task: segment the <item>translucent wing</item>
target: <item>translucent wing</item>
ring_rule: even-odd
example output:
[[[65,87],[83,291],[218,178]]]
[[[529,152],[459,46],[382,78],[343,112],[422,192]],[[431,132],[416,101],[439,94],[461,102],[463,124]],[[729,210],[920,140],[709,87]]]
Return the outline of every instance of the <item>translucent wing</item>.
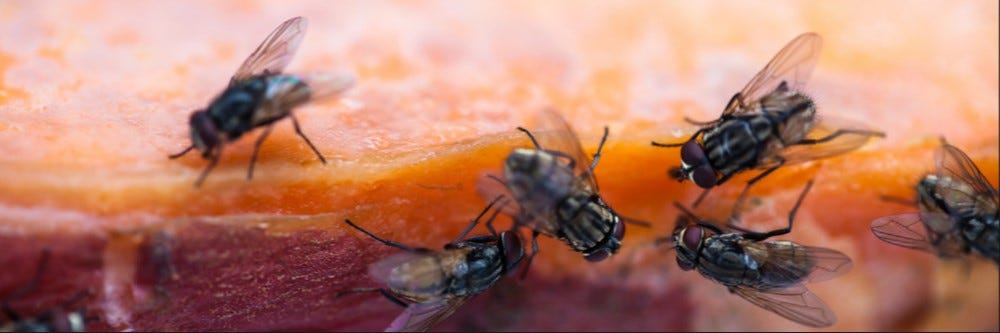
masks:
[[[778,52],[764,68],[752,78],[740,93],[744,105],[751,103],[776,89],[781,82],[786,82],[792,90],[801,91],[805,86],[819,57],[822,46],[822,37],[812,32],[799,35]],[[746,109],[731,105],[725,112],[722,116],[731,115]]]
[[[805,140],[813,140],[817,142],[810,144],[799,144],[786,146],[780,153],[786,164],[791,164],[804,162],[836,156],[858,149],[868,142],[873,137],[885,135],[880,132],[875,131],[863,124],[836,117],[825,116],[818,120],[806,136]],[[845,131],[838,135],[838,131]]]
[[[501,210],[505,213],[513,217],[519,217],[522,213],[521,207],[516,201],[501,177],[490,174],[482,174],[477,180],[477,191],[482,198],[487,201],[491,201],[501,196],[508,199],[507,204],[502,206]]]
[[[945,213],[928,213],[909,213],[882,217],[873,221],[871,225],[872,232],[880,239],[894,245],[922,251],[946,257],[960,256],[964,250],[964,243],[954,232],[954,222]]]
[[[782,288],[808,281],[814,282],[827,280],[848,272],[852,267],[852,262],[850,258],[838,251],[826,248],[799,245],[789,241],[778,241],[756,242],[747,241],[742,244],[744,252],[756,260],[760,266],[761,278],[756,287],[764,289]]]
[[[743,286],[731,287],[731,291],[758,306],[795,322],[812,327],[827,327],[836,322],[836,316],[822,300],[802,285],[795,285],[784,289],[762,291]]]
[[[477,191],[482,198],[487,201],[491,201],[502,195],[509,200],[503,201],[504,205],[501,205],[501,211],[510,216],[519,224],[528,226],[533,229],[545,234],[554,235],[558,227],[555,221],[546,218],[539,212],[533,212],[525,210],[517,201],[507,186],[503,183],[503,179],[494,175],[484,174],[477,181]]]
[[[394,320],[385,330],[387,332],[423,332],[435,326],[447,318],[454,313],[456,309],[466,302],[467,297],[459,297],[457,298],[443,299],[425,303],[412,303],[398,316]]]
[[[309,88],[309,100],[313,102],[319,101],[324,99],[338,96],[353,86],[355,82],[355,78],[353,74],[343,72],[337,73],[318,73],[296,74],[295,77],[303,81]]]
[[[580,180],[595,193],[599,191],[595,176],[590,172],[591,162],[590,156],[586,155],[581,145],[578,137],[564,117],[554,109],[545,108],[536,116],[536,128],[532,130],[542,149],[561,152],[573,159],[574,167],[576,174],[583,178]]]
[[[1000,197],[986,178],[966,154],[956,147],[949,144],[942,139],[942,145],[936,152],[937,176],[941,179],[950,178],[953,182],[939,181],[936,190],[937,194],[946,200],[951,207],[967,213],[994,213],[1000,204]],[[953,184],[956,179],[960,184]],[[959,185],[962,183],[970,188]]]
[[[393,270],[404,264],[417,262],[434,257],[432,252],[423,253],[417,252],[400,252],[388,256],[370,265],[368,272],[370,277],[382,283],[388,284],[390,276]],[[413,277],[417,279],[421,277]]]
[[[293,57],[305,33],[308,23],[307,19],[300,17],[294,17],[284,22],[271,32],[267,37],[243,63],[232,77],[230,82],[238,82],[266,71],[270,73],[281,73]]]

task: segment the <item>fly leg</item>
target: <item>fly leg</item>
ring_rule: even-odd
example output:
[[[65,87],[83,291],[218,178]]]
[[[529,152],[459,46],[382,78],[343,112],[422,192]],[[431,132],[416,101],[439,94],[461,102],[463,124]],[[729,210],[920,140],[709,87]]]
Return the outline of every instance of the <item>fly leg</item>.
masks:
[[[419,252],[418,250],[403,244],[383,239],[358,226],[351,221],[345,217],[344,222],[356,229],[385,245],[401,249],[410,252]]]
[[[210,151],[211,155],[209,164],[208,164],[199,177],[195,184],[195,188],[200,188],[210,171],[214,168],[218,161],[221,155],[222,151],[222,145],[216,147]]]
[[[397,297],[386,290],[382,288],[357,288],[339,292],[335,296],[335,298],[339,298],[348,294],[361,293],[368,293],[377,292],[381,294],[382,296],[395,304],[405,308],[408,306],[407,303]]]
[[[654,141],[651,141],[651,145],[656,147],[669,148],[680,147],[689,142],[696,139],[698,135],[702,133],[706,129],[702,128],[695,132],[689,139],[682,142],[676,143],[662,143]]]
[[[267,137],[270,133],[274,125],[268,125],[264,130],[264,131],[259,137],[255,143],[253,152],[248,171],[247,178],[248,181],[252,179],[253,175],[254,166],[261,146],[263,142]]]
[[[741,207],[747,196],[752,185],[764,178],[782,166],[785,162],[784,158],[777,156],[777,164],[766,170],[749,181],[737,199],[735,203],[731,214],[730,221],[739,221],[739,218]]]
[[[787,234],[791,231],[793,224],[795,214],[804,200],[806,195],[813,185],[813,180],[810,180],[805,187],[793,207],[789,212],[788,223],[787,227],[770,231],[765,233],[752,232],[735,226],[730,223],[727,227],[744,232],[743,237],[746,239],[758,241],[762,241],[768,238],[775,236]]]
[[[523,280],[525,279],[528,272],[535,256],[536,256],[539,250],[537,240],[539,233],[540,232],[532,230],[532,252],[527,261],[520,275],[520,279]]]
[[[192,144],[186,148],[182,151],[168,156],[170,160],[171,159],[175,159],[180,157],[191,151],[191,150],[195,148],[195,144]]]
[[[588,173],[592,174],[598,163],[599,159],[601,156],[601,152],[606,142],[607,138],[609,134],[609,130],[607,126],[605,126],[603,135],[596,152],[593,156],[593,159],[590,167]]]
[[[518,127],[517,129],[525,133],[530,139],[535,147],[535,149],[543,151],[556,156],[565,158],[569,161],[568,165],[570,169],[576,168],[575,167],[576,162],[574,158],[568,154],[562,151],[550,150],[542,148],[536,139],[530,131],[522,127]]]
[[[861,130],[843,129],[839,129],[833,133],[822,138],[816,139],[805,139],[801,141],[794,144],[795,145],[811,145],[828,142],[842,135],[847,134],[855,134],[869,136],[881,137],[885,137],[884,133],[876,131]]]
[[[470,224],[452,243],[456,243],[464,239],[469,232],[473,229],[491,208],[499,201],[504,200],[503,204],[495,210],[493,214],[489,217],[485,223],[486,226],[492,236],[496,237],[498,234],[492,224],[498,214],[507,203],[504,195],[499,195],[490,202],[487,206]]]
[[[887,202],[899,204],[909,206],[917,205],[919,200],[913,199],[909,199],[898,197],[886,195],[880,195],[880,200]]]
[[[707,195],[710,192],[711,188],[707,188],[702,191],[702,193],[696,199],[692,204],[692,208],[697,207],[703,200]]]
[[[290,117],[292,120],[294,128],[296,132],[307,144],[314,152],[324,165],[327,163],[324,157],[302,131],[296,117],[294,113],[289,112]]]

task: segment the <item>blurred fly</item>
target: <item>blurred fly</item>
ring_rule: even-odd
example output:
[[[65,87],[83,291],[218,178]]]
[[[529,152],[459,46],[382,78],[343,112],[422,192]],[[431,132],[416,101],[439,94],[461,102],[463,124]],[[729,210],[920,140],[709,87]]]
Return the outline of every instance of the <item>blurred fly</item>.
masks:
[[[27,317],[19,314],[11,308],[9,302],[17,299],[31,292],[37,285],[46,268],[49,257],[49,252],[46,248],[43,252],[33,278],[27,283],[0,300],[0,310],[9,321],[7,322],[0,321],[0,332],[86,332],[86,322],[97,318],[87,317],[83,307],[72,310],[67,310],[74,304],[90,295],[89,291],[80,292],[62,304],[34,317]]]
[[[575,133],[563,117],[554,110],[544,109],[539,120],[544,131],[536,136],[526,129],[517,127],[533,141],[534,149],[515,149],[506,158],[503,168],[505,181],[490,175],[479,180],[479,192],[486,198],[512,197],[516,202],[505,207],[505,212],[513,216],[517,225],[525,225],[533,230],[531,262],[537,252],[537,237],[539,233],[562,240],[575,251],[582,253],[587,260],[593,262],[602,261],[618,251],[625,234],[624,221],[641,224],[645,223],[622,218],[602,200],[593,171],[597,164],[608,135],[608,128],[604,127],[604,134],[591,162],[584,152]]]
[[[749,181],[734,206],[733,219],[739,212],[739,206],[753,184],[784,165],[818,159],[843,154],[861,147],[871,137],[884,137],[884,133],[870,130],[855,124],[834,125],[832,119],[827,117],[821,122],[817,121],[815,103],[803,91],[820,54],[823,39],[816,33],[804,33],[790,42],[740,91],[731,98],[720,118],[707,122],[698,122],[685,118],[688,122],[701,127],[687,141],[680,143],[651,143],[658,147],[681,147],[681,166],[672,168],[669,174],[679,181],[689,179],[706,191],[694,202],[695,207],[713,187],[723,184],[734,175],[746,170],[759,169],[765,170]]]
[[[406,251],[383,259],[370,267],[369,275],[387,284],[385,288],[371,288],[353,289],[339,293],[338,297],[351,293],[377,292],[394,303],[407,308],[390,325],[385,331],[425,331],[443,321],[470,298],[489,289],[504,275],[517,269],[524,255],[521,239],[516,230],[497,233],[492,226],[493,219],[498,215],[499,210],[495,210],[485,223],[491,234],[464,238],[501,198],[490,203],[460,236],[444,246],[442,252],[424,248],[415,248],[381,238],[345,219],[347,224],[385,245]]]
[[[232,77],[228,87],[210,102],[207,108],[193,112],[189,121],[192,144],[184,150],[168,157],[177,158],[194,149],[200,150],[202,157],[211,160],[194,185],[199,187],[220,158],[224,144],[235,141],[247,132],[262,126],[264,131],[256,140],[246,179],[252,179],[254,166],[261,144],[271,131],[274,123],[286,117],[291,119],[296,132],[325,165],[326,160],[302,131],[292,110],[303,104],[339,95],[353,84],[353,77],[345,74],[283,74],[283,70],[292,59],[307,29],[307,20],[302,17],[295,17],[284,22],[273,31],[243,63]]]
[[[873,233],[884,241],[896,245],[932,253],[945,258],[957,257],[971,252],[990,259],[1000,264],[1000,201],[999,190],[991,186],[986,178],[968,156],[956,147],[949,144],[942,138],[942,143],[935,153],[937,172],[925,176],[916,187],[918,212],[887,216],[874,220],[871,226]]]
[[[682,270],[697,269],[700,274],[725,286],[732,292],[758,306],[793,321],[812,327],[826,327],[836,322],[835,315],[824,302],[805,287],[804,283],[827,280],[846,273],[852,266],[852,260],[842,253],[831,249],[800,245],[790,241],[766,241],[771,237],[789,233],[797,210],[812,185],[810,181],[789,213],[788,227],[764,233],[754,232],[729,225],[742,233],[727,233],[715,225],[701,220],[679,203],[674,204],[685,214],[679,216],[672,238],[677,254],[676,260]],[[658,240],[664,243],[670,238]]]

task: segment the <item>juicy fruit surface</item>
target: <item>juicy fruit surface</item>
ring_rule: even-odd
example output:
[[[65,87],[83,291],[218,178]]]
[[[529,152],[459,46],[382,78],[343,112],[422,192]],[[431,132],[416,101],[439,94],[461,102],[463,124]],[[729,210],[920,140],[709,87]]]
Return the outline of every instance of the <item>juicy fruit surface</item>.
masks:
[[[6,295],[32,277],[42,247],[54,254],[36,292],[12,304],[22,314],[36,314],[85,288],[96,293],[84,303],[100,320],[92,328],[151,330],[260,330],[287,329],[370,330],[384,328],[401,309],[374,295],[334,298],[339,290],[377,285],[366,273],[368,265],[393,251],[341,224],[345,216],[384,238],[436,249],[456,236],[486,203],[476,193],[476,179],[485,172],[496,173],[509,150],[531,144],[514,127],[530,125],[534,111],[555,106],[571,123],[592,154],[605,124],[612,132],[596,172],[604,198],[620,214],[652,222],[652,230],[631,226],[620,254],[592,265],[557,241],[541,239],[541,250],[526,281],[509,280],[470,302],[439,328],[454,330],[797,330],[806,329],[749,304],[696,274],[677,269],[672,252],[648,244],[671,231],[676,213],[670,202],[691,203],[702,190],[667,178],[666,169],[679,163],[679,151],[650,147],[649,141],[683,141],[695,129],[682,119],[713,120],[729,100],[785,43],[804,31],[815,31],[824,37],[824,50],[806,90],[823,113],[852,118],[888,134],[848,155],[780,170],[755,186],[744,225],[761,231],[779,227],[807,178],[817,179],[786,239],[841,250],[855,261],[853,272],[809,287],[837,313],[839,330],[997,330],[997,267],[988,261],[948,262],[880,242],[868,230],[871,219],[916,209],[877,200],[880,194],[911,197],[919,176],[933,169],[933,151],[941,134],[971,157],[995,187],[998,180],[998,7],[992,2],[930,2],[918,7],[905,2],[758,3],[446,2],[311,3],[247,2],[0,2],[0,241],[7,249],[0,256],[0,295]],[[322,166],[285,120],[279,123],[261,150],[253,181],[244,179],[257,131],[226,147],[220,162],[199,190],[192,185],[206,163],[194,153],[173,161],[165,157],[189,145],[187,118],[223,89],[233,71],[274,26],[296,14],[309,17],[310,28],[287,72],[353,71],[359,83],[342,98],[296,109],[304,131],[331,162]],[[697,212],[704,217],[723,218],[749,174],[715,189]]]

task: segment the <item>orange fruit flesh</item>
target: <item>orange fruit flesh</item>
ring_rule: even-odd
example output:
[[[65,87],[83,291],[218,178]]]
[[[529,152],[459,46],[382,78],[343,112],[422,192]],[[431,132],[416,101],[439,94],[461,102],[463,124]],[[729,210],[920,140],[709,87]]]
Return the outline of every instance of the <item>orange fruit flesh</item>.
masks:
[[[573,3],[466,4],[456,9],[429,3],[338,4],[289,4],[114,2],[75,3],[0,3],[0,150],[0,241],[8,247],[0,256],[0,295],[7,295],[31,278],[43,247],[53,253],[36,291],[11,303],[20,314],[37,314],[86,288],[94,295],[81,303],[98,318],[91,329],[182,330],[383,329],[401,309],[375,295],[334,297],[341,290],[379,285],[366,275],[368,265],[393,252],[340,222],[347,217],[376,234],[411,245],[438,248],[455,237],[486,204],[475,191],[477,179],[486,172],[496,173],[509,150],[530,144],[514,127],[526,124],[545,105],[559,109],[574,126],[589,154],[595,151],[602,125],[612,132],[596,172],[604,198],[618,213],[654,223],[651,229],[630,226],[623,251],[603,263],[590,264],[556,240],[544,239],[526,281],[506,280],[464,306],[438,329],[467,330],[800,330],[806,328],[758,308],[695,273],[678,270],[671,251],[650,246],[654,238],[670,235],[677,212],[671,202],[691,203],[702,190],[667,178],[666,169],[679,163],[677,150],[650,147],[649,141],[682,141],[695,129],[682,120],[716,118],[725,102],[793,36],[811,30],[825,37],[824,50],[807,89],[822,113],[855,118],[888,134],[845,156],[783,168],[754,187],[745,226],[763,231],[782,226],[795,199],[808,179],[817,181],[798,213],[793,233],[780,238],[836,249],[853,258],[854,270],[836,279],[808,286],[838,314],[838,330],[997,330],[997,268],[985,260],[970,260],[967,275],[961,265],[883,243],[870,234],[870,220],[916,209],[877,200],[881,193],[909,198],[919,177],[932,169],[939,134],[966,152],[995,186],[998,180],[997,11],[996,3],[940,3],[917,8],[902,2],[864,3],[678,4],[658,2],[579,6]],[[359,84],[340,99],[320,102],[295,110],[305,132],[331,163],[323,166],[284,120],[278,123],[261,150],[253,181],[244,178],[258,130],[225,147],[222,159],[200,190],[191,186],[206,163],[195,152],[174,161],[165,157],[189,145],[187,117],[220,91],[232,71],[275,25],[294,15],[307,15],[311,26],[289,72],[353,70]],[[697,214],[723,218],[751,172],[713,190]],[[174,18],[195,15],[199,24],[184,24]],[[884,13],[902,11],[898,18],[887,22]]]

